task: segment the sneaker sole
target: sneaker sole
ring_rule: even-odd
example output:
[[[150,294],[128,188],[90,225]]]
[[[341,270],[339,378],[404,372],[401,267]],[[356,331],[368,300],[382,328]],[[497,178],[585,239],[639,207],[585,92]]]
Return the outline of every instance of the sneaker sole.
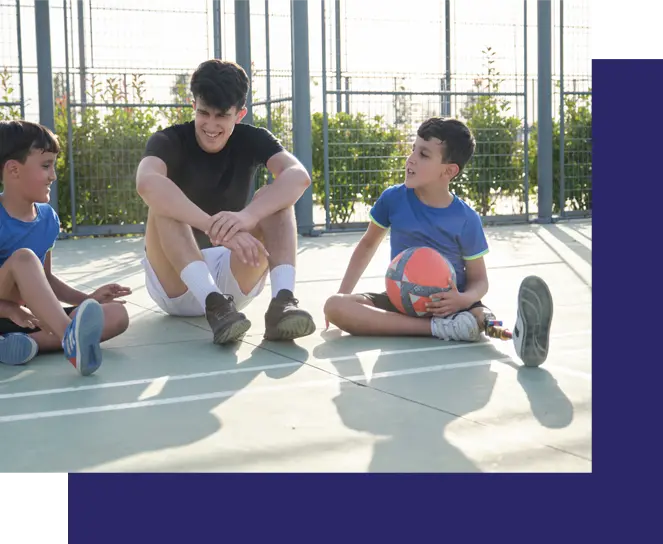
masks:
[[[17,333],[12,333],[4,336],[0,341],[0,363],[15,366],[25,364],[34,358],[37,354],[38,348],[37,342],[25,334]]]
[[[520,334],[520,343],[515,346],[518,355],[527,367],[538,367],[546,360],[548,353],[550,332],[553,313],[553,300],[547,284],[540,278],[536,276],[530,276],[525,278],[521,284],[518,297],[518,307],[516,327]]]
[[[292,315],[283,318],[273,330],[266,330],[264,336],[265,339],[270,341],[291,340],[310,335],[316,330],[315,325],[310,318],[306,316]]]
[[[251,328],[251,321],[245,318],[242,318],[233,322],[216,333],[215,333],[213,342],[218,345],[222,345],[231,342],[239,341],[243,339],[246,333]]]
[[[80,306],[77,312],[74,335],[76,343],[76,353],[77,369],[82,376],[89,376],[98,370],[102,363],[102,354],[100,345],[104,322],[103,309],[99,303],[91,299],[87,299]]]

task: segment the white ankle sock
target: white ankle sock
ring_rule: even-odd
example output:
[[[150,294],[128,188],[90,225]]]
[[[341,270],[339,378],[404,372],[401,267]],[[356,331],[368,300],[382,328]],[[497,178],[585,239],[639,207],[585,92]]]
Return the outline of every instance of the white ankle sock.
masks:
[[[270,275],[272,293],[272,297],[275,297],[281,289],[286,289],[294,293],[295,285],[295,267],[291,265],[279,265],[271,270]]]
[[[201,305],[205,308],[205,302],[208,295],[213,292],[220,292],[212,277],[208,268],[204,261],[194,261],[185,267],[180,274],[182,280]]]

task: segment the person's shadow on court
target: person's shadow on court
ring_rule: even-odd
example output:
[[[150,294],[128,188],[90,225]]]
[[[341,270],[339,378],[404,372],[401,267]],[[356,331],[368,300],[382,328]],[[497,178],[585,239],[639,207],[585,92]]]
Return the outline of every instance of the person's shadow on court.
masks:
[[[479,472],[483,470],[463,452],[465,446],[485,442],[480,436],[486,429],[480,418],[469,415],[486,407],[492,396],[498,375],[488,364],[458,369],[407,374],[400,372],[412,368],[444,364],[445,350],[440,350],[438,359],[425,365],[416,362],[415,354],[378,355],[370,377],[366,375],[358,357],[334,362],[335,357],[366,350],[384,350],[385,341],[378,338],[353,338],[334,330],[322,334],[326,341],[313,351],[315,358],[329,358],[340,376],[360,379],[355,382],[344,380],[340,383],[340,392],[334,400],[340,418],[347,427],[376,436],[376,442],[368,471],[373,472]],[[549,373],[542,369],[527,369],[518,370],[518,380],[526,391],[533,413],[542,425],[558,427],[568,425],[572,418],[572,406]],[[484,354],[480,358],[503,358],[503,354],[493,348]],[[485,456],[491,453],[480,447],[482,453],[481,466],[491,463]]]
[[[199,472],[237,470],[241,454],[233,451],[234,443],[222,431],[224,424],[217,412],[221,405],[250,384],[264,371],[273,379],[281,379],[296,371],[300,364],[284,359],[273,361],[266,359],[260,346],[244,345],[250,352],[239,357],[240,343],[220,347],[206,341],[192,341],[190,346],[201,359],[214,362],[214,367],[204,362],[198,363],[195,356],[177,366],[180,375],[228,370],[232,373],[180,380],[164,379],[162,384],[156,379],[151,393],[149,385],[96,389],[61,395],[46,395],[39,398],[39,407],[25,403],[16,412],[43,412],[92,406],[125,405],[128,409],[114,409],[99,413],[81,413],[59,418],[40,418],[32,420],[0,423],[0,441],[3,451],[0,467],[3,472],[75,472],[92,470],[110,472],[137,471],[158,472]],[[60,353],[37,358],[27,367],[8,367],[0,372],[0,382],[16,383],[22,372],[41,372],[42,366],[62,364]],[[105,351],[104,366],[119,366],[118,373],[124,373],[121,367],[135,365],[137,360],[124,356],[122,348]],[[209,439],[209,447],[190,451],[184,447]],[[132,408],[132,403],[156,401],[157,405]],[[151,362],[150,375],[160,375],[160,365]],[[80,378],[72,377],[72,386],[81,385]],[[149,453],[150,459],[140,459]]]

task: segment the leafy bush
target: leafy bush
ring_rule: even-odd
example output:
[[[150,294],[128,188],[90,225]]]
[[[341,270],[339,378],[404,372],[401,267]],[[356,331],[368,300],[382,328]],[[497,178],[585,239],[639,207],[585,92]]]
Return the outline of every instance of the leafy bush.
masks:
[[[565,187],[564,203],[560,202],[560,148],[561,144],[559,115],[553,121],[553,213],[561,213],[561,203],[566,210],[592,210],[592,127],[591,94],[587,95],[565,95],[564,100],[565,107],[564,114],[564,165]],[[538,187],[538,160],[537,147],[538,125],[534,124],[531,131],[529,145],[530,169],[529,175],[530,187]]]
[[[149,137],[153,132],[171,124],[185,122],[192,118],[185,75],[178,76],[171,90],[172,100],[183,107],[157,108],[146,97],[145,83],[140,75],[110,78],[102,82],[91,80],[89,100],[104,104],[137,103],[141,107],[89,107],[71,109],[72,138],[69,142],[67,108],[62,75],[57,75],[54,82],[56,91],[55,128],[63,148],[57,164],[59,184],[58,201],[63,227],[69,231],[72,226],[71,166],[68,152],[70,144],[73,150],[74,214],[78,225],[122,225],[143,223],[146,217],[145,206],[135,190],[135,172]],[[329,210],[332,225],[351,221],[359,205],[372,205],[386,187],[402,181],[404,162],[410,143],[403,128],[386,125],[383,118],[340,112],[328,116],[328,131],[330,179]],[[518,197],[522,203],[524,180],[524,162],[521,119],[510,114],[508,102],[493,94],[472,98],[461,113],[477,138],[477,149],[473,159],[454,187],[459,195],[473,202],[484,216],[493,213],[500,197]],[[591,97],[573,95],[565,98],[565,143],[566,209],[591,209]],[[325,204],[324,161],[322,113],[312,113],[313,182],[314,198],[318,205]],[[272,106],[271,131],[288,146],[292,130],[291,104],[280,103]],[[493,65],[494,52],[486,49],[488,72],[476,80],[475,90],[497,93],[502,82]],[[553,120],[554,138],[554,211],[559,212],[559,119]],[[529,137],[530,189],[534,193],[537,183],[537,141],[535,124]],[[18,101],[8,68],[0,70],[0,102]],[[17,119],[21,115],[19,107],[0,107],[0,119]],[[267,127],[267,118],[254,108],[254,125]],[[258,187],[268,181],[268,173],[262,168],[255,179]]]
[[[6,66],[0,73],[0,103],[9,103],[16,102],[15,91],[12,85],[11,74]],[[20,116],[20,108],[17,106],[0,106],[0,121],[7,120],[18,119]]]
[[[403,178],[404,157],[407,153],[406,135],[395,127],[386,125],[380,116],[369,118],[361,113],[354,115],[340,112],[334,115],[328,115],[329,181],[329,211],[331,224],[345,223],[350,220],[358,203],[371,205],[388,186],[401,182]],[[319,204],[325,204],[323,129],[323,114],[318,112],[312,115],[313,163],[313,171],[312,176],[314,195]]]
[[[522,123],[518,117],[509,114],[511,106],[510,102],[497,94],[473,96],[461,114],[476,138],[476,147],[474,156],[453,188],[457,194],[474,202],[478,212],[484,216],[493,213],[499,198],[509,196],[522,196],[524,183],[523,143],[520,138]],[[474,87],[476,92],[498,93],[503,82],[494,66],[494,52],[488,47],[484,52],[487,58],[487,74],[475,80]]]
[[[133,75],[129,84],[124,85],[120,78],[108,78],[103,89],[101,83],[92,79],[89,94],[90,100],[95,103],[118,104],[129,101],[146,105],[146,107],[90,107],[71,109],[72,132],[71,143],[68,137],[67,97],[56,98],[55,127],[63,146],[57,165],[59,179],[58,202],[63,229],[71,229],[73,213],[77,224],[90,225],[123,225],[144,223],[147,209],[135,190],[135,174],[148,138],[152,133],[185,113],[180,110],[166,111],[148,107],[150,102],[145,99],[145,84],[140,76]],[[72,210],[71,169],[69,154],[70,144],[73,150],[73,181],[75,204]],[[56,87],[61,83],[56,80]]]

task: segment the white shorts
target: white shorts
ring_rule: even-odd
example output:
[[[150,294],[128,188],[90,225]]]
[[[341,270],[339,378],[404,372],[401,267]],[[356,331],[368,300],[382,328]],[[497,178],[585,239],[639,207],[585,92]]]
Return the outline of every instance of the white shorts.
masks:
[[[236,307],[240,310],[247,306],[252,300],[262,292],[266,281],[267,274],[266,272],[256,286],[247,294],[242,293],[237,281],[232,273],[230,263],[231,251],[224,247],[213,247],[202,250],[202,254],[213,279],[221,292],[233,296]],[[169,298],[160,283],[153,269],[145,255],[142,260],[145,272],[146,289],[153,301],[165,312],[170,315],[185,317],[199,317],[205,315],[205,310],[190,291],[176,298]]]

